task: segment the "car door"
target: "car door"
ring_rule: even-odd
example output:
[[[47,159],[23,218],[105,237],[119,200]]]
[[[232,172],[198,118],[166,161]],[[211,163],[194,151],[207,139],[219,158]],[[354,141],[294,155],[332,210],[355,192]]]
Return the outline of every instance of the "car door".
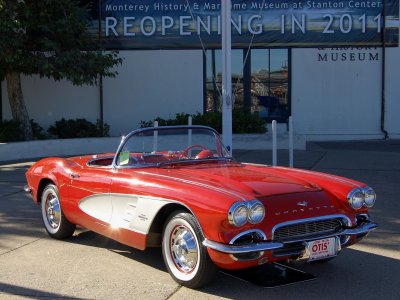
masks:
[[[66,204],[71,215],[67,216],[70,220],[72,222],[94,231],[101,233],[109,227],[112,213],[112,206],[110,198],[110,190],[112,174],[112,168],[93,166],[75,166],[70,169],[69,178],[69,196]]]

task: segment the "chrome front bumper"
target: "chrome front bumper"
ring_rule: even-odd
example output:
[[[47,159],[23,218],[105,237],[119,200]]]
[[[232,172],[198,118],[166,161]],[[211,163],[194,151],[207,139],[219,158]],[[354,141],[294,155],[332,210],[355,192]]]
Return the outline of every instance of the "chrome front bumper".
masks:
[[[225,253],[232,254],[237,254],[255,252],[263,251],[272,250],[278,249],[284,247],[284,244],[279,242],[263,242],[246,245],[233,245],[216,242],[205,239],[203,242],[203,245],[214,250]]]
[[[285,243],[291,243],[296,241],[286,241],[284,243],[280,242],[268,241],[242,245],[225,244],[205,239],[203,242],[204,246],[217,251],[230,254],[237,254],[255,252],[277,250],[285,247]],[[343,236],[341,235],[352,236],[365,235],[379,226],[375,222],[367,221],[354,228],[346,228],[332,235],[327,236],[323,236],[313,237],[309,239],[305,239],[303,241],[320,239],[329,237],[334,236]]]
[[[347,228],[340,232],[338,235],[351,235],[349,236],[357,235],[361,235],[368,234],[369,232],[378,228],[378,224],[374,222],[368,221],[367,221],[354,228]]]

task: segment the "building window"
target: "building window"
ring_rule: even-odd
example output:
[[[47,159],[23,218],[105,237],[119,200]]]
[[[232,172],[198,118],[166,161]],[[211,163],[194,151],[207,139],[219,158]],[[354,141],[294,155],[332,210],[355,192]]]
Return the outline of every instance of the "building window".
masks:
[[[232,91],[235,97],[235,101],[234,108],[246,110],[258,114],[266,120],[276,120],[280,122],[285,122],[290,114],[289,66],[289,49],[249,49],[237,49],[232,51]],[[221,111],[222,77],[221,54],[221,50],[207,50],[205,54],[205,85],[204,106],[206,112],[213,111]]]

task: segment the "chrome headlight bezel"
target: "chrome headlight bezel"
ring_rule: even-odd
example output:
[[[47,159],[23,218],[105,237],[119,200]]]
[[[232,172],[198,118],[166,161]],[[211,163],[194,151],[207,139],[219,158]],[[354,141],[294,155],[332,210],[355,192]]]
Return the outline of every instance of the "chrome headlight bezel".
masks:
[[[359,188],[356,188],[352,190],[348,193],[347,200],[349,204],[353,209],[358,210],[362,208],[365,202],[364,203],[365,197],[364,199],[364,194],[363,190]]]
[[[243,226],[248,223],[253,224],[257,224],[263,221],[265,214],[265,208],[263,204],[258,200],[254,199],[254,200],[247,202],[235,202],[230,208],[228,212],[228,220],[230,224],[234,226],[239,227]]]
[[[247,206],[245,202],[235,202],[230,208],[228,212],[228,219],[230,224],[235,226],[238,227],[244,226],[247,222],[248,218],[248,210]],[[241,213],[240,214],[244,213],[245,211],[245,216],[240,216],[237,214]]]
[[[252,200],[248,205],[249,212],[248,215],[248,219],[249,223],[254,224],[256,224],[261,223],[265,216],[265,208],[263,204],[260,201],[256,200]]]
[[[368,186],[363,188],[364,196],[364,202],[365,206],[369,208],[373,207],[376,201],[376,194],[374,190],[370,187]]]

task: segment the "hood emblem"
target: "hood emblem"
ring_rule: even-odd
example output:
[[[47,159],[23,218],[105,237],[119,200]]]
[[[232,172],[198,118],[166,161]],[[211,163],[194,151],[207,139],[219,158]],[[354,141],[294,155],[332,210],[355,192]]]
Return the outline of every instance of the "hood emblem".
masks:
[[[300,201],[302,202],[298,202],[297,205],[301,206],[306,207],[308,206],[308,202],[306,201]]]

